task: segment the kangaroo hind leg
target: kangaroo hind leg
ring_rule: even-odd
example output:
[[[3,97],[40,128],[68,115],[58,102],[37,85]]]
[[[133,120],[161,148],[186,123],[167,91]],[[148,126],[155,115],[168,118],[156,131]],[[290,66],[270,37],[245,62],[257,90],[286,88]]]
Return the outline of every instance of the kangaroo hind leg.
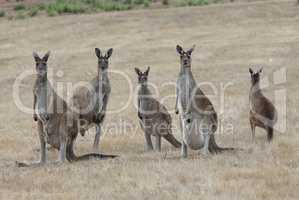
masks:
[[[101,133],[102,129],[101,131],[101,127],[100,125],[96,125],[95,129],[96,127],[96,132],[93,146],[93,150],[96,152],[99,152],[99,145]]]
[[[151,134],[150,134],[146,132],[145,133],[146,146],[146,150],[149,151],[153,150],[153,147],[151,139]]]
[[[188,155],[187,144],[185,144],[184,140],[182,143],[181,150],[181,154],[182,158],[187,158]]]
[[[67,146],[68,139],[71,139],[66,135],[68,134],[66,130],[64,132],[63,130],[60,134],[60,141],[59,156],[58,163],[60,163],[60,164],[65,162],[66,158]]]
[[[255,141],[255,130],[256,126],[254,122],[251,120],[250,121],[252,136],[252,143],[256,142]]]
[[[183,158],[187,158],[188,154],[188,148],[186,142],[184,141],[184,137],[186,133],[185,134],[185,129],[183,121],[184,119],[181,118],[180,121],[180,127],[182,132],[182,136],[183,140],[182,138],[181,153],[181,157]]]
[[[17,168],[18,167],[27,167],[36,166],[40,166],[46,163],[46,143],[44,131],[42,122],[40,120],[38,123],[38,130],[40,141],[40,146],[41,150],[40,151],[41,155],[40,157],[40,161],[29,164],[22,162],[20,162],[16,161]]]
[[[203,134],[202,132],[204,140],[203,155],[207,155],[209,151],[209,145],[210,135],[208,130],[203,130]]]
[[[267,129],[267,139],[269,143],[273,140],[273,128],[271,127],[267,127],[266,131]]]
[[[155,150],[160,152],[161,150],[161,136],[157,134],[155,137]]]
[[[66,159],[66,145],[67,147],[66,142],[64,139],[63,141],[61,141],[60,145],[59,154],[59,158],[58,162],[60,163],[64,163]]]

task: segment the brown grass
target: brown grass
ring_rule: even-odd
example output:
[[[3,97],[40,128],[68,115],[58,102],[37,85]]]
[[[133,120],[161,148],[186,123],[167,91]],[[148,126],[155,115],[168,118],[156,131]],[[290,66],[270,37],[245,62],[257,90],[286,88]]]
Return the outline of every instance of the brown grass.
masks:
[[[294,6],[295,1],[272,1],[244,4],[213,5],[199,8],[181,8],[88,15],[55,17],[51,18],[41,17],[16,21],[0,20],[0,80],[1,84],[0,111],[0,199],[201,199],[297,199],[299,195],[299,155],[297,127],[298,90],[299,36],[299,8]],[[244,151],[229,153],[203,158],[196,152],[191,151],[189,159],[181,159],[179,150],[174,149],[164,142],[163,153],[144,153],[144,138],[139,128],[136,135],[129,131],[124,135],[106,135],[101,142],[101,150],[106,153],[114,153],[122,156],[117,160],[83,162],[59,166],[51,164],[45,167],[22,169],[16,168],[14,164],[16,160],[36,160],[40,154],[33,150],[39,147],[36,128],[31,115],[22,113],[15,105],[12,96],[12,86],[16,77],[23,71],[34,67],[31,51],[35,50],[39,52],[52,51],[49,66],[57,71],[62,69],[65,75],[61,78],[54,77],[56,81],[69,81],[88,80],[96,73],[96,58],[94,54],[94,47],[106,48],[113,47],[115,51],[111,63],[111,69],[123,71],[131,77],[135,88],[136,78],[132,67],[152,66],[150,80],[158,85],[166,81],[175,81],[179,70],[179,63],[175,48],[176,43],[189,47],[193,44],[197,45],[193,58],[193,71],[198,82],[210,81],[220,88],[220,83],[232,82],[232,86],[226,90],[224,112],[220,114],[221,118],[233,124],[235,134],[224,134],[215,136],[221,145],[241,147]],[[258,129],[255,146],[250,144],[250,128],[248,119],[249,65],[264,65],[264,77],[271,77],[273,72],[282,68],[287,68],[287,82],[276,87],[287,89],[287,130],[282,133],[276,131],[272,145],[265,144],[266,133]],[[128,87],[120,77],[111,76],[112,91],[109,109],[116,109],[128,95]],[[138,127],[136,109],[132,105],[121,113],[108,115],[105,124],[121,119],[131,122]],[[95,131],[91,130],[84,138],[79,137],[76,147],[77,155],[90,151]],[[24,83],[21,96],[27,105],[31,106],[33,78],[29,78]],[[220,113],[220,107],[219,96],[210,98]],[[173,93],[170,89],[160,87],[161,96]],[[266,90],[266,95],[273,99],[273,87]],[[56,160],[57,152],[50,151],[50,161]],[[174,98],[166,102],[168,108],[172,109],[174,105]],[[177,117],[173,114],[174,124],[177,124]],[[211,92],[209,88],[204,88],[207,93]],[[175,135],[180,138],[178,130]]]

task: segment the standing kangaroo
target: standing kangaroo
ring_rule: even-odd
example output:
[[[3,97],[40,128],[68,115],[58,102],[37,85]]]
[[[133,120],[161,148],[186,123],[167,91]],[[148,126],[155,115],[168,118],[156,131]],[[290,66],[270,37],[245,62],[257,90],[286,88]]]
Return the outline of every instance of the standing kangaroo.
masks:
[[[155,141],[155,150],[161,151],[161,136],[165,139],[175,147],[178,148],[181,146],[181,143],[175,139],[176,138],[172,135],[171,124],[172,119],[165,106],[161,104],[151,96],[151,92],[148,88],[147,83],[150,67],[144,72],[141,72],[138,68],[134,68],[138,76],[138,82],[140,86],[138,93],[138,116],[140,120],[140,124],[145,134],[146,146],[147,150],[153,150],[153,144],[152,146],[151,136],[155,136],[156,140]]]
[[[96,48],[95,51],[96,55],[98,58],[98,71],[97,76],[90,81],[91,90],[86,87],[81,87],[76,90],[73,96],[73,105],[79,113],[80,123],[81,121],[80,132],[83,137],[86,130],[91,126],[95,125],[96,131],[93,147],[95,151],[99,151],[99,143],[101,132],[101,124],[103,123],[108,102],[111,90],[111,88],[108,75],[108,71],[109,59],[112,54],[113,50],[114,49],[110,48],[105,55],[101,53],[100,49]]]
[[[252,140],[254,143],[255,135],[255,127],[257,126],[262,128],[266,130],[267,132],[267,138],[268,142],[271,142],[273,138],[273,128],[275,124],[277,121],[277,112],[273,104],[263,95],[261,90],[260,87],[260,74],[262,71],[262,69],[255,73],[250,67],[249,71],[251,75],[251,87],[249,96],[250,106],[250,122],[252,133]]]
[[[33,105],[34,111],[34,120],[37,121],[39,135],[41,147],[41,158],[39,162],[31,164],[22,163],[17,161],[17,165],[21,167],[36,165],[41,165],[46,163],[46,143],[47,143],[59,150],[59,158],[58,162],[63,163],[66,159],[70,162],[89,159],[92,158],[113,158],[117,156],[112,155],[92,154],[88,154],[78,157],[74,154],[73,147],[76,138],[78,134],[78,128],[77,124],[78,120],[78,116],[69,108],[64,100],[57,95],[50,83],[47,76],[47,63],[50,53],[49,51],[42,59],[35,52],[33,54],[36,64],[36,69],[37,75],[33,91],[34,99]]]
[[[233,150],[233,148],[222,148],[217,145],[214,136],[218,125],[217,114],[211,102],[205,95],[202,90],[198,87],[191,71],[191,55],[195,47],[194,45],[189,51],[184,51],[181,46],[177,45],[176,49],[180,56],[181,69],[179,75],[177,82],[177,95],[175,109],[176,113],[180,115],[180,124],[183,136],[183,142],[181,152],[182,157],[187,157],[187,147],[196,150],[203,148],[203,153],[206,154],[209,152],[213,153],[217,153],[226,150]]]

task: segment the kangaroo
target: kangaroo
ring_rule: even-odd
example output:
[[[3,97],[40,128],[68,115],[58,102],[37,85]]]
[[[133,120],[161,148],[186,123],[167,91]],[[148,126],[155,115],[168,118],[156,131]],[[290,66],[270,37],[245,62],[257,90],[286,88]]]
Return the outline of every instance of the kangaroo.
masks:
[[[263,95],[261,90],[260,87],[260,74],[262,73],[262,69],[261,69],[255,73],[250,67],[249,70],[251,77],[251,87],[249,95],[250,107],[250,122],[252,133],[252,142],[254,142],[255,138],[255,126],[260,127],[266,130],[267,132],[267,138],[268,142],[271,142],[273,138],[273,128],[275,124],[277,121],[277,112],[273,104]]]
[[[87,154],[78,157],[74,154],[73,147],[76,138],[78,134],[78,124],[77,126],[78,117],[67,105],[65,101],[57,95],[50,83],[47,76],[47,62],[50,55],[50,51],[42,58],[40,58],[37,53],[32,53],[36,63],[36,69],[37,75],[33,91],[34,99],[33,103],[34,111],[33,117],[35,121],[37,121],[41,150],[41,158],[39,162],[30,164],[20,162],[16,162],[18,167],[24,167],[38,165],[42,165],[46,163],[46,143],[59,150],[59,163],[63,163],[67,159],[69,162],[83,160],[94,158],[98,158],[102,159],[107,158],[113,158],[117,156],[113,155],[93,154]]]
[[[176,49],[180,57],[181,68],[177,82],[177,96],[175,106],[175,110],[176,114],[180,114],[180,124],[182,132],[183,138],[181,153],[182,157],[187,157],[187,149],[188,147],[194,150],[203,149],[203,154],[207,154],[209,150],[209,152],[213,153],[217,153],[226,150],[233,150],[233,148],[223,148],[218,146],[215,140],[214,135],[217,129],[218,123],[217,114],[211,102],[205,95],[202,90],[198,87],[191,70],[191,55],[194,50],[195,46],[188,50],[189,51],[184,51],[181,46],[177,45]]]
[[[139,89],[138,92],[138,115],[140,122],[141,127],[145,134],[146,146],[146,150],[153,150],[153,144],[152,146],[151,136],[155,136],[155,150],[161,152],[161,137],[162,137],[175,147],[178,148],[181,146],[181,143],[175,139],[175,138],[172,134],[171,126],[172,120],[170,115],[167,110],[165,106],[160,103],[151,96],[151,93],[147,85],[148,75],[149,75],[150,67],[144,72],[141,72],[138,68],[134,68],[138,76]]]
[[[105,55],[101,53],[100,49],[95,48],[95,52],[98,59],[98,71],[97,76],[90,81],[91,89],[85,87],[81,87],[77,89],[74,93],[72,100],[75,107],[80,114],[79,116],[81,124],[80,131],[81,135],[84,136],[87,129],[92,126],[95,126],[96,130],[95,138],[94,140],[93,149],[98,152],[99,150],[99,144],[101,133],[101,125],[105,118],[105,114],[111,90],[111,88],[108,75],[108,71],[109,59],[112,54],[113,50],[114,49],[110,48]]]

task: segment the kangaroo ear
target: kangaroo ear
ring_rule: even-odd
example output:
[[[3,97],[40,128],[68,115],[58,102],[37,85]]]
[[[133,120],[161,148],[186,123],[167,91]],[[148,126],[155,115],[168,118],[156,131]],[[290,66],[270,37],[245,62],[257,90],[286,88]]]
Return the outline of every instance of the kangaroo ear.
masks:
[[[253,71],[250,67],[249,70],[250,74],[253,74]]]
[[[113,52],[113,48],[110,48],[107,52],[107,58],[111,58],[109,57],[111,56]]]
[[[42,61],[47,62],[50,55],[50,51],[48,51],[44,57],[43,56]]]
[[[183,49],[179,44],[178,46],[177,44],[176,49],[179,54],[182,54],[183,53]]]
[[[135,68],[135,71],[137,75],[141,75],[141,71],[137,68]]]
[[[187,51],[187,54],[191,55],[195,48],[195,45],[193,45],[192,48]]]
[[[262,73],[263,69],[261,66],[261,70],[260,68],[259,73]]]
[[[145,72],[146,76],[148,76],[150,69],[149,65],[147,69]]]
[[[33,52],[33,56],[35,60],[35,62],[40,62],[41,60],[41,59],[37,53],[35,52]]]
[[[99,48],[95,48],[95,53],[98,58],[102,57],[101,56],[101,52]]]

